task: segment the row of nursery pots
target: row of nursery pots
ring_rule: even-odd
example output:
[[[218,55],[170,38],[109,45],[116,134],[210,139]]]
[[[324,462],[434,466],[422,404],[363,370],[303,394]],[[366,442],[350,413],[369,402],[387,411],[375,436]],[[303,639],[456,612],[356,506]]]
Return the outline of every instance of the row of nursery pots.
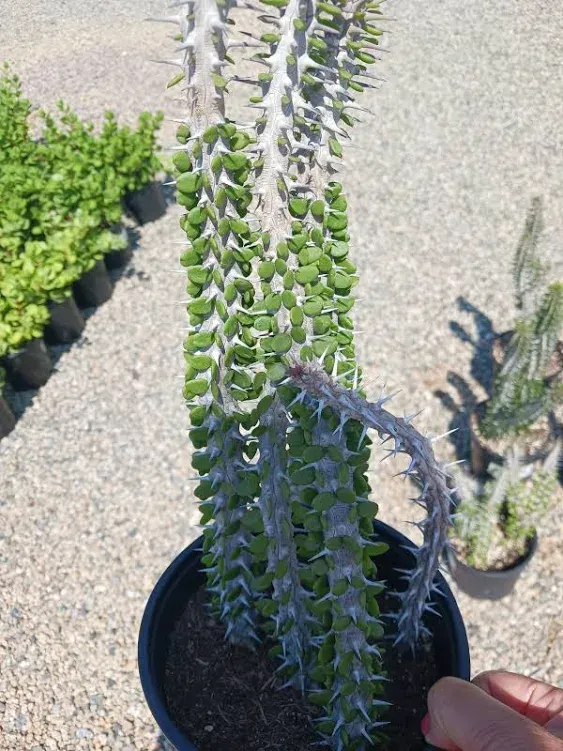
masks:
[[[14,390],[25,390],[38,389],[46,383],[52,372],[53,366],[46,344],[69,344],[81,336],[86,321],[80,310],[100,306],[112,296],[113,284],[108,271],[122,269],[132,257],[132,250],[126,230],[118,225],[113,231],[128,242],[126,247],[109,252],[78,280],[73,285],[72,295],[62,302],[49,304],[50,320],[44,331],[44,337],[30,340],[17,352],[5,356],[0,363],[6,370],[8,379]],[[167,206],[158,183],[151,183],[140,191],[127,197],[125,203],[127,211],[142,225],[160,218],[165,212]],[[15,418],[7,402],[0,392],[0,438],[8,434],[15,425]]]

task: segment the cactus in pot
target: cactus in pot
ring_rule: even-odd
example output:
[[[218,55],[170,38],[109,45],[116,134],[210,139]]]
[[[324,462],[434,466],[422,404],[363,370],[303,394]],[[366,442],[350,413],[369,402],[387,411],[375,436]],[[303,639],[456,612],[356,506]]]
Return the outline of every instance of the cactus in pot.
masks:
[[[523,433],[542,417],[547,415],[563,403],[563,364],[560,341],[563,330],[563,281],[545,282],[547,266],[538,256],[538,245],[543,229],[543,205],[540,197],[534,197],[529,210],[524,230],[516,251],[513,272],[515,288],[515,299],[518,316],[493,388],[493,394],[487,405],[486,415],[479,428],[485,438],[513,437]]]
[[[502,465],[493,467],[487,477],[477,477],[461,469],[454,470],[457,503],[454,527],[451,531],[458,551],[465,562],[474,568],[481,570],[502,570],[509,567],[524,557],[532,539],[536,533],[536,527],[549,508],[557,487],[562,445],[561,438],[557,438],[545,459],[530,477],[522,476],[521,465],[523,450],[518,441],[513,441],[506,450]]]
[[[179,221],[187,239],[181,262],[186,268],[190,330],[185,343],[186,375],[184,394],[190,410],[193,465],[201,477],[197,490],[204,527],[204,562],[213,611],[225,624],[227,639],[250,646],[269,635],[286,683],[304,691],[324,710],[318,730],[332,749],[364,749],[379,738],[384,710],[381,647],[384,630],[376,596],[383,590],[373,558],[387,548],[373,537],[373,521],[378,505],[369,499],[367,472],[370,450],[369,427],[390,443],[390,455],[406,452],[411,459],[405,474],[420,484],[419,504],[427,511],[416,568],[401,599],[394,636],[397,648],[414,648],[426,630],[421,618],[429,608],[440,552],[448,536],[450,496],[445,470],[437,464],[428,441],[409,422],[385,411],[385,395],[372,405],[364,400],[355,356],[352,291],[358,279],[348,255],[347,202],[336,176],[346,138],[360,108],[353,99],[375,78],[369,68],[377,58],[383,17],[377,2],[306,2],[302,0],[260,0],[259,7],[240,5],[268,27],[263,33],[230,36],[232,1],[198,0],[174,3],[179,13],[164,19],[179,24],[179,59],[168,61],[180,69],[170,83],[185,88],[188,114],[179,124],[175,157],[177,200],[187,210]],[[225,116],[225,93],[237,84],[255,85],[249,103],[257,118],[241,123]],[[257,78],[243,78],[232,71],[231,47],[256,48]]]

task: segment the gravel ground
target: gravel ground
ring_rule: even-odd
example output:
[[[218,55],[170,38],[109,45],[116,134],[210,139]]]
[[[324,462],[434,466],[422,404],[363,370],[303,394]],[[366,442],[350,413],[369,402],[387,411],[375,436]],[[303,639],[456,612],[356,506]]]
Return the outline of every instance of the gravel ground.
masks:
[[[84,339],[60,357],[55,375],[33,399],[14,432],[0,443],[0,656],[0,726],[3,730],[2,749],[33,751],[48,749],[161,749],[143,699],[136,671],[136,637],[143,606],[157,576],[177,552],[196,535],[197,514],[191,501],[187,420],[180,393],[182,370],[182,277],[177,272],[177,211],[173,207],[164,219],[143,229],[133,265],[120,281],[111,300],[89,319]],[[475,338],[474,313],[455,304],[459,296],[490,317],[498,331],[508,326],[512,309],[510,262],[532,193],[542,192],[546,203],[546,247],[557,272],[563,272],[563,12],[544,0],[534,0],[518,9],[511,0],[486,0],[477,6],[461,0],[442,0],[439,16],[427,5],[391,0],[392,34],[381,70],[387,81],[366,100],[377,115],[357,129],[344,177],[351,206],[351,227],[360,271],[359,350],[372,394],[380,380],[403,391],[395,399],[395,410],[423,411],[417,425],[430,433],[444,432],[453,416],[433,394],[439,388],[450,394],[450,408],[470,388],[479,392],[469,373]],[[145,0],[4,1],[0,37],[1,55],[13,63],[33,101],[47,107],[63,96],[82,116],[97,117],[108,106],[132,123],[141,109],[165,107],[172,117],[178,105],[163,89],[169,73],[148,60],[170,55],[164,29],[140,22],[159,4]],[[470,636],[474,671],[501,666],[563,684],[563,552],[555,508],[542,526],[540,550],[511,597],[493,606],[458,595]],[[408,530],[407,488],[378,467],[375,456],[373,482],[383,519]],[[445,459],[453,451],[446,440],[437,447]],[[170,142],[171,124],[163,130],[163,140]]]

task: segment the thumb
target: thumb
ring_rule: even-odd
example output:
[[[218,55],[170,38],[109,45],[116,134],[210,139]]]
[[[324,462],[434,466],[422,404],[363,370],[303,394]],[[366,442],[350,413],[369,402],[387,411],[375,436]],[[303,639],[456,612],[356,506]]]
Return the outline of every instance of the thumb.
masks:
[[[431,688],[428,698],[429,715],[424,724],[425,741],[445,751],[563,751],[563,743],[535,723],[514,711],[473,684],[454,678],[443,678]]]

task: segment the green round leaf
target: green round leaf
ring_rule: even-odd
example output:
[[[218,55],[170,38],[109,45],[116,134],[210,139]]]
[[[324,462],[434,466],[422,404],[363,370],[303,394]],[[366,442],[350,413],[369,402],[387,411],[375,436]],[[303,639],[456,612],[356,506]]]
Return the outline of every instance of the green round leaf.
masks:
[[[223,156],[223,163],[226,168],[230,170],[238,170],[246,167],[248,160],[247,156],[245,154],[238,152],[232,153],[225,153]]]
[[[180,176],[177,181],[177,187],[180,192],[189,194],[197,192],[201,188],[202,182],[202,178],[200,173],[185,173]]]
[[[270,261],[263,261],[258,268],[258,274],[261,279],[270,280],[274,276],[275,272],[275,266],[274,262]]]
[[[284,290],[281,294],[282,302],[285,308],[290,310],[296,306],[297,302],[296,295],[292,291],[288,290]]]
[[[188,400],[190,400],[197,396],[200,396],[206,393],[210,385],[208,381],[204,379],[195,379],[185,383],[183,391],[184,397]]]
[[[305,217],[307,213],[309,203],[307,199],[303,198],[292,198],[289,202],[289,210],[292,216],[300,218]]]
[[[346,229],[348,222],[346,214],[341,212],[337,212],[326,215],[326,225],[330,230],[335,231]]]
[[[306,333],[304,328],[298,326],[294,326],[291,330],[291,335],[294,341],[299,344],[304,344],[306,340]]]
[[[314,317],[318,315],[322,312],[324,305],[323,301],[319,298],[314,298],[305,302],[303,306],[303,310],[304,314],[310,317]]]
[[[310,211],[317,220],[321,220],[323,218],[325,210],[325,205],[322,200],[318,199],[318,200],[313,201],[310,207]]]
[[[182,173],[190,172],[192,168],[192,163],[189,156],[186,152],[177,152],[173,158],[173,162],[176,168]]]
[[[211,276],[211,270],[202,266],[193,266],[188,269],[187,275],[191,282],[198,285],[205,285]]]
[[[309,283],[314,281],[318,278],[319,272],[317,266],[313,265],[308,265],[300,268],[296,270],[295,275],[296,280],[301,284]]]
[[[191,134],[189,127],[185,124],[181,124],[176,131],[176,137],[179,143],[185,144],[189,138]]]
[[[281,333],[274,336],[272,340],[272,344],[273,348],[276,353],[281,354],[288,352],[291,348],[292,344],[292,338],[289,334]]]

